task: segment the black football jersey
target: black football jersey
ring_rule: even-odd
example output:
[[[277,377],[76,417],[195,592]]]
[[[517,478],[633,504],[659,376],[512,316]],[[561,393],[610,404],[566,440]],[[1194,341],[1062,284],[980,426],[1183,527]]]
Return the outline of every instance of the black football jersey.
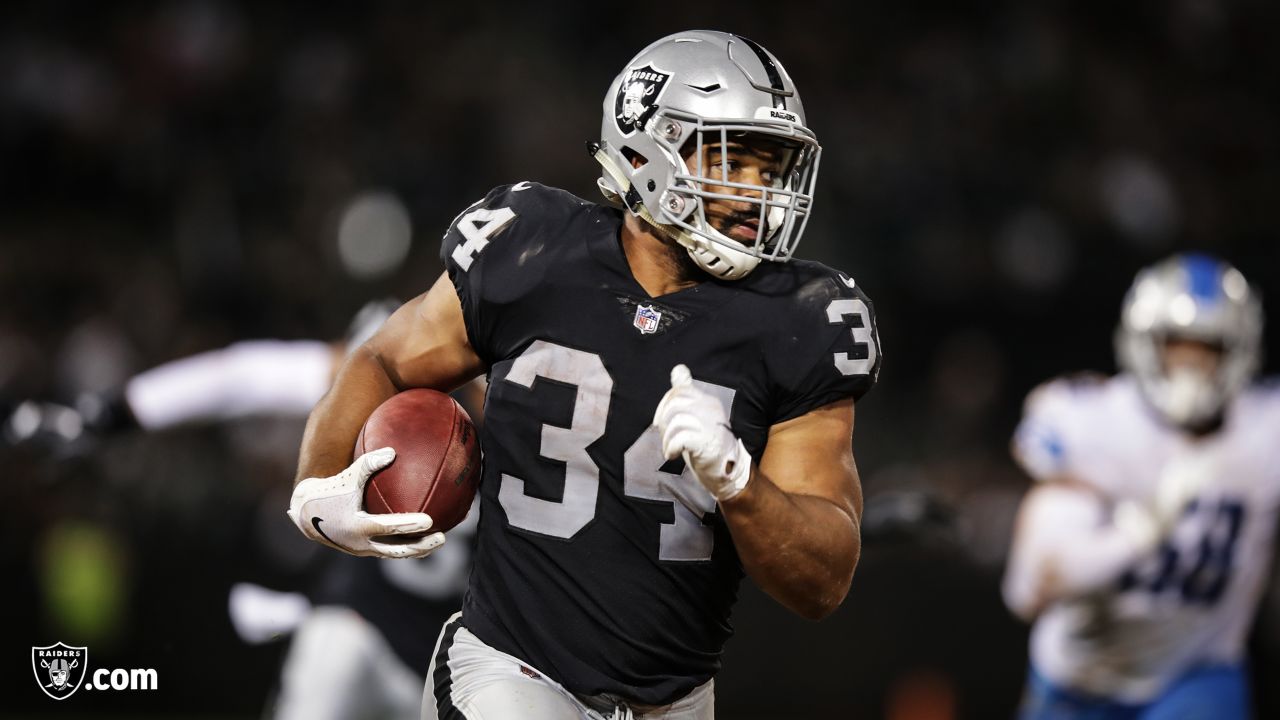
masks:
[[[475,521],[474,509],[470,516],[448,533],[448,542],[427,557],[414,559],[389,559],[358,557],[332,552],[311,598],[316,605],[336,605],[352,609],[378,630],[401,661],[420,676],[426,676],[437,637],[448,618],[460,609],[473,554]]]
[[[665,462],[652,418],[677,363],[687,364],[696,383],[730,409],[732,429],[756,459],[761,455],[771,426],[845,397],[861,397],[875,381],[881,359],[871,303],[849,277],[814,262],[763,263],[746,278],[731,283],[712,280],[653,299],[634,281],[620,243],[621,212],[539,184],[521,183],[497,189],[458,216],[443,240],[442,257],[459,296],[470,342],[490,370],[482,442],[485,457],[476,558],[464,604],[463,624],[488,645],[528,662],[577,694],[611,693],[645,704],[668,704],[715,675],[743,570],[716,502],[680,460]]]

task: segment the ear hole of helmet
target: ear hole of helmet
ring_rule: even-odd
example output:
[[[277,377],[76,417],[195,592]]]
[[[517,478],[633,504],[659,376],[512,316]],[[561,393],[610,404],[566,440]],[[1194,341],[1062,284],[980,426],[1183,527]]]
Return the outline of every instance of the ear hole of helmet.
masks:
[[[647,157],[630,147],[623,147],[621,151],[624,158],[631,164],[633,168],[638,169],[643,167],[650,162]]]

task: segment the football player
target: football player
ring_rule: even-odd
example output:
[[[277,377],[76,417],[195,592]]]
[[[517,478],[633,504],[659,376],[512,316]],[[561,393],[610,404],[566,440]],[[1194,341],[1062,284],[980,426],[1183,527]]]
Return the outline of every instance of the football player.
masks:
[[[1126,298],[1115,340],[1121,374],[1107,379],[1061,379],[1045,384],[1030,395],[1014,443],[1014,456],[1038,483],[1021,506],[1003,592],[1008,606],[1031,622],[1030,674],[1022,718],[1212,718],[1224,720],[1250,717],[1244,656],[1246,639],[1268,571],[1280,492],[1280,459],[1274,434],[1280,425],[1280,392],[1249,385],[1259,365],[1262,322],[1260,299],[1239,271],[1215,258],[1192,254],[1172,257],[1139,273]]]
[[[277,696],[267,714],[280,720],[307,719],[350,720],[373,717],[407,720],[419,717],[423,681],[431,660],[434,636],[460,605],[470,563],[477,512],[473,511],[465,521],[449,532],[453,542],[443,551],[424,558],[371,560],[336,555],[325,561],[309,599],[240,584],[232,592],[229,606],[234,624],[248,642],[263,642],[290,631],[294,634],[282,670]],[[385,299],[368,302],[353,318],[343,339],[331,343],[317,340],[249,340],[165,363],[131,377],[118,392],[78,398],[75,407],[31,401],[18,406],[4,428],[11,441],[40,443],[59,451],[62,444],[133,430],[157,432],[188,423],[226,421],[257,415],[306,415],[329,386],[344,355],[370,337],[400,303]],[[478,422],[483,383],[469,384],[455,394]]]
[[[370,412],[396,391],[419,386],[448,390],[482,373],[489,375],[482,443],[485,456],[477,550],[463,610],[441,633],[422,705],[424,718],[713,718],[713,682],[730,629],[729,616],[743,571],[782,605],[809,619],[834,612],[849,590],[860,549],[861,492],[851,447],[855,401],[874,384],[881,363],[872,305],[849,276],[816,263],[791,259],[812,207],[819,151],[795,86],[778,59],[753,41],[728,33],[699,31],[674,34],[647,47],[616,77],[605,95],[601,139],[589,147],[603,169],[599,184],[608,206],[528,181],[497,188],[455,218],[441,248],[448,271],[349,358],[308,422],[290,515],[306,536],[353,554],[392,556],[427,554],[445,542],[423,514],[370,515],[360,508],[367,475],[394,459],[390,448],[351,458],[354,439]]]

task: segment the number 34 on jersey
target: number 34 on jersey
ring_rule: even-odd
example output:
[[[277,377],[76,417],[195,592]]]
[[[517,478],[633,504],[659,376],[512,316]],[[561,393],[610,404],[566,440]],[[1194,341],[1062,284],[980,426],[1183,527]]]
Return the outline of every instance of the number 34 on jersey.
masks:
[[[771,426],[843,398],[858,397],[874,383],[880,362],[879,343],[869,302],[848,276],[812,262],[764,263],[747,277],[730,283],[709,281],[669,296],[649,297],[636,283],[617,239],[622,219],[617,211],[588,203],[554,189],[523,183],[498,190],[457,216],[441,253],[460,298],[470,341],[492,371],[486,416],[486,468],[482,496],[500,507],[509,528],[543,539],[579,540],[593,527],[623,528],[632,542],[657,542],[657,561],[685,563],[712,560],[723,524],[715,520],[716,502],[686,466],[662,457],[660,433],[649,424],[672,366],[681,361],[693,370],[695,385],[721,402],[748,450],[762,452]],[[655,313],[654,321],[637,331],[634,316],[642,306]],[[657,536],[637,534],[649,522],[659,523]],[[591,532],[592,543],[613,536]],[[670,512],[644,510],[665,503]]]

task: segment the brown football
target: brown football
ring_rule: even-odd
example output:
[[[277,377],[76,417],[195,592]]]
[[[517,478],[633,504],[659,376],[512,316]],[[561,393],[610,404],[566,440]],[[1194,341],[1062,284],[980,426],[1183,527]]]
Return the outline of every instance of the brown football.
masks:
[[[365,489],[365,510],[371,513],[424,512],[433,519],[432,531],[447,531],[462,521],[470,509],[480,478],[481,456],[477,432],[467,412],[449,395],[429,389],[412,389],[396,394],[376,408],[366,421],[356,441],[355,456],[384,447],[394,447],[396,456],[392,463],[372,476]]]

